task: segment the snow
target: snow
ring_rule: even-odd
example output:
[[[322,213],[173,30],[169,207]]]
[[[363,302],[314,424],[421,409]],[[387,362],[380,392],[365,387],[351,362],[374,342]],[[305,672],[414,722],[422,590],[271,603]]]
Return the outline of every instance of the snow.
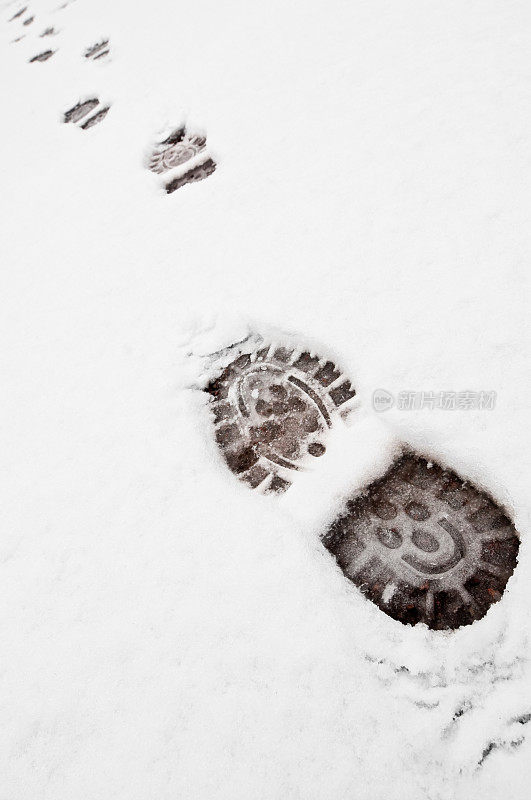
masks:
[[[32,25],[9,19],[24,3],[3,2],[0,27],[3,113],[1,322],[2,468],[0,735],[0,796],[10,800],[221,798],[466,800],[527,797],[531,763],[529,675],[529,438],[528,307],[531,10],[527,2],[386,0],[275,2],[130,3],[77,0],[58,10],[56,2],[31,1]],[[480,622],[451,634],[402,626],[379,611],[346,581],[318,538],[348,492],[382,474],[401,442],[458,471],[508,507],[522,538],[519,566],[503,598]],[[357,388],[359,405],[349,425],[336,428],[325,458],[282,498],[256,496],[232,477],[217,449],[201,383],[205,355],[251,332],[273,328],[334,354]],[[166,196],[159,178],[144,167],[152,145],[183,122],[206,140],[218,170],[203,181]],[[497,407],[490,411],[372,411],[373,390],[496,390]],[[61,122],[64,111],[92,95],[112,106],[105,120],[87,132]],[[87,46],[109,37],[110,59],[93,62],[82,57]],[[48,46],[58,51],[45,64],[27,61]],[[38,33],[53,24],[58,36],[39,40]]]

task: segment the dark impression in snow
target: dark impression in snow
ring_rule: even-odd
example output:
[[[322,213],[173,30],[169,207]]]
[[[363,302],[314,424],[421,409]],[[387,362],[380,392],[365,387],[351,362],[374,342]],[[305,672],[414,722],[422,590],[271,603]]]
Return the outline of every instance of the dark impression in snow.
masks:
[[[381,479],[370,485],[364,495],[351,498],[341,515],[334,521],[323,540],[344,573],[366,596],[388,615],[405,624],[424,623],[434,630],[455,629],[484,617],[491,605],[500,599],[517,563],[519,537],[507,515],[489,496],[450,471],[410,453],[400,458]]]
[[[268,492],[283,492],[290,486],[293,472],[300,469],[325,453],[327,432],[338,409],[354,397],[355,393],[350,382],[333,363],[308,352],[271,344],[253,353],[242,354],[226,367],[220,376],[205,388],[211,396],[216,425],[216,439],[231,471],[252,487]]]
[[[188,183],[192,183],[200,181],[206,178],[214,172],[216,168],[216,164],[210,157],[203,162],[195,167],[188,170],[182,175],[175,178],[166,184],[165,190],[167,194],[170,194]]]
[[[66,123],[76,123],[85,118],[100,105],[100,101],[96,98],[92,98],[77,104],[64,113],[63,121]],[[102,107],[93,115],[87,118],[79,127],[83,129],[89,129],[103,120],[109,111],[109,106]]]
[[[194,157],[204,150],[206,145],[206,138],[201,136],[188,133],[185,127],[177,129],[154,149],[150,157],[148,165],[151,171],[161,174],[173,168],[181,165]]]
[[[106,56],[109,54],[109,40],[104,40],[91,46],[84,52],[85,58],[93,60],[97,60]]]
[[[217,165],[211,157],[206,157],[206,137],[188,132],[186,127],[182,126],[174,131],[154,148],[147,162],[147,167],[155,173],[162,174],[179,167],[203,153],[203,160],[199,163],[168,181],[165,187],[166,194],[172,193],[186,184],[201,181],[213,173]]]
[[[12,21],[20,17],[27,10],[27,6],[25,6],[21,8],[21,9],[14,13],[14,14],[10,19],[9,21]]]
[[[29,63],[40,62],[44,62],[51,58],[55,51],[49,50],[40,53],[36,55],[29,59]]]

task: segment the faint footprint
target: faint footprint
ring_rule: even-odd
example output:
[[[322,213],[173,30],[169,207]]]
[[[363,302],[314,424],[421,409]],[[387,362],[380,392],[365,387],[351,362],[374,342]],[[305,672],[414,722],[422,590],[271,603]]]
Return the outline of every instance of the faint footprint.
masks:
[[[76,104],[64,113],[63,121],[66,123],[77,123],[81,120],[86,118],[90,114],[100,105],[100,101],[96,98],[92,98]],[[95,113],[78,126],[85,130],[90,128],[102,121],[108,113],[110,105],[101,108]]]
[[[29,63],[40,62],[45,62],[53,56],[56,51],[49,49],[36,55],[29,59]]]
[[[13,15],[8,21],[13,21],[20,17],[27,11],[28,8],[29,7],[25,6],[22,8]]]
[[[91,46],[86,50],[84,54],[85,58],[95,61],[105,57],[109,54],[110,50],[109,45],[109,40],[102,40],[104,41],[95,44]]]
[[[169,194],[188,183],[196,182],[204,179],[214,172],[217,165],[211,157],[204,158],[200,162],[199,157],[205,155],[206,145],[206,137],[191,133],[183,126],[173,131],[166,139],[157,144],[148,158],[147,166],[153,173],[162,174],[174,171],[174,177],[169,181],[165,183],[165,191]],[[199,162],[189,169],[185,171],[177,169],[184,164],[197,158]]]
[[[497,750],[514,750],[521,746],[524,742],[526,737],[526,731],[523,730],[523,726],[527,725],[531,720],[531,713],[525,713],[508,721],[506,725],[506,729],[501,736],[488,742],[484,748],[477,763],[477,769],[481,768],[488,757]]]

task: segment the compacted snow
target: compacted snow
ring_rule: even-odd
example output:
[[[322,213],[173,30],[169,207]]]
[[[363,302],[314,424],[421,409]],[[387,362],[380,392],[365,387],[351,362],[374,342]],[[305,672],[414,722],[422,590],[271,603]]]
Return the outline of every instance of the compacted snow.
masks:
[[[531,9],[527,2],[393,0],[261,3],[249,0],[147,3],[25,0],[1,3],[2,185],[1,357],[2,403],[0,797],[10,800],[124,799],[404,800],[525,799],[531,777],[529,641],[529,372],[528,282],[531,149]],[[385,473],[403,444],[466,478],[508,510],[521,537],[519,564],[501,600],[479,621],[453,632],[400,624],[367,600],[341,571],[320,540],[348,497]],[[357,391],[348,423],[332,427],[324,456],[281,496],[251,491],[231,474],[217,445],[207,392],[209,354],[256,334],[288,336],[341,364]],[[407,408],[407,393],[497,393],[487,408]],[[184,127],[197,148],[184,166],[173,153],[162,170],[148,169],[161,146]],[[373,410],[373,392],[402,399],[384,412]],[[183,170],[201,168],[203,157],[216,166],[181,186]],[[64,114],[89,100],[88,114],[65,123]]]

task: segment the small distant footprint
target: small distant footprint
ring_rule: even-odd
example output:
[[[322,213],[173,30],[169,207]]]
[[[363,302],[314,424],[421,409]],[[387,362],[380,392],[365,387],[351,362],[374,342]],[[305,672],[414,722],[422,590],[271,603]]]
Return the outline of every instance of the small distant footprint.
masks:
[[[206,138],[201,136],[191,135],[187,132],[185,127],[181,127],[173,132],[169,137],[161,142],[154,150],[150,158],[149,167],[153,172],[159,173],[163,173],[186,162],[204,150],[206,145]]]
[[[166,139],[157,144],[150,155],[147,165],[152,172],[159,174],[164,174],[174,170],[176,174],[165,185],[165,192],[170,194],[188,183],[197,182],[207,177],[215,171],[217,165],[213,159],[206,154],[206,137],[188,132],[185,125],[173,131]],[[196,158],[200,161],[186,171],[178,170],[179,167]]]
[[[12,39],[12,43],[19,42],[29,34],[29,38],[34,39],[37,47],[39,46],[35,39],[46,37],[55,36],[60,32],[56,28],[50,25],[44,28],[40,34],[35,29],[36,25],[29,31],[29,26],[33,24],[37,19],[37,15],[33,13],[28,5],[20,8],[7,22],[17,22],[21,27],[19,35]],[[39,51],[35,55],[28,59],[29,63],[45,62],[51,58],[57,50],[49,48],[48,49]],[[24,18],[25,14],[29,15]]]
[[[92,98],[85,101],[78,103],[65,112],[63,120],[66,123],[77,123],[81,120],[86,119],[79,127],[85,130],[90,128],[102,121],[105,117],[110,109],[109,105],[102,107],[94,114],[91,113],[100,105],[100,101],[96,98]]]
[[[110,49],[109,44],[109,40],[104,40],[91,46],[86,50],[84,54],[85,58],[91,60],[95,61],[105,57],[109,55]]]
[[[40,62],[45,62],[53,56],[56,51],[48,49],[42,52],[41,52],[29,59],[29,63]]]
[[[217,169],[216,161],[207,151],[206,137],[196,132],[188,131],[184,125],[175,130],[162,141],[158,141],[152,149],[145,166],[154,173],[161,176],[162,187],[168,195],[185,185],[202,181]],[[34,41],[39,46],[38,40],[57,36],[61,31],[51,24],[51,19],[41,27],[43,21],[39,16],[38,29],[36,24],[37,16],[33,13],[29,4],[19,8],[8,21],[14,23],[14,31],[18,26],[18,36],[11,41],[16,42],[26,39]],[[103,121],[110,109],[110,104],[103,104],[98,97],[94,96],[78,102],[63,113],[63,123],[70,123],[83,130],[88,130]],[[99,62],[109,59],[111,49],[109,37],[103,37],[84,50],[80,56],[88,61]],[[45,63],[60,49],[49,45],[46,49],[41,49],[28,59],[28,63]],[[56,11],[66,8],[73,0],[66,0]]]
[[[13,21],[20,17],[27,11],[28,7],[24,5],[24,7],[17,11],[8,21]]]

